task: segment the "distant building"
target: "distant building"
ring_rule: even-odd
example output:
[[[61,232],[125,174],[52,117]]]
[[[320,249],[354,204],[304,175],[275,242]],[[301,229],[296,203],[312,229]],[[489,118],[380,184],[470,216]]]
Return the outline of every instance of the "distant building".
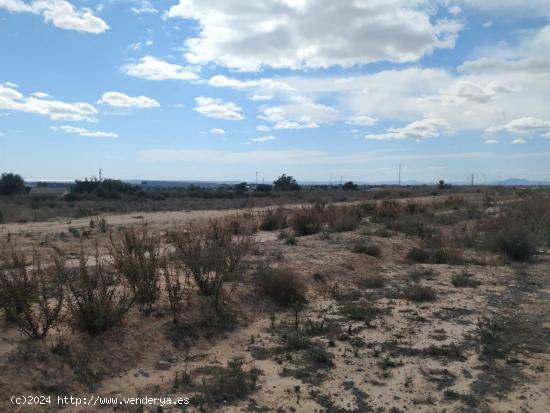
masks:
[[[49,187],[38,186],[30,188],[30,196],[51,197],[62,197],[70,193],[66,187]]]

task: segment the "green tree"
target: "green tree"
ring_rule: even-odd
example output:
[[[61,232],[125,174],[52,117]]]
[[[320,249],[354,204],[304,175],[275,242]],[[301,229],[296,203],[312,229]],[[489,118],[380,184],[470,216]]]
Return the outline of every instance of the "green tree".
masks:
[[[27,192],[23,178],[20,175],[11,173],[3,173],[0,178],[0,195],[7,195],[9,196]]]
[[[358,185],[353,183],[352,181],[347,181],[349,182],[344,183],[342,187],[345,190],[356,190],[358,189]]]
[[[276,190],[285,191],[296,190],[300,190],[300,187],[297,182],[292,176],[287,176],[286,174],[282,174],[278,179],[273,182],[273,185]]]

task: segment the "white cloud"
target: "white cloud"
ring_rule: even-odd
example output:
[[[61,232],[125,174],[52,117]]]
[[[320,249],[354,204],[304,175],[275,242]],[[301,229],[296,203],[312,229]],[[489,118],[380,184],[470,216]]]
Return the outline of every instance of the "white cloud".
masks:
[[[227,87],[239,90],[253,88],[257,89],[291,91],[295,89],[283,82],[272,79],[265,78],[254,80],[241,80],[233,78],[229,78],[223,75],[216,75],[210,78],[209,83],[211,86],[218,87]]]
[[[256,127],[256,130],[260,132],[267,132],[271,131],[271,128],[265,125],[260,125]]]
[[[508,133],[519,134],[525,135],[550,130],[550,121],[547,121],[532,117],[523,117],[511,121],[505,124],[488,128],[485,130],[487,133],[508,132]]]
[[[243,120],[244,116],[241,114],[242,108],[231,102],[224,102],[220,99],[201,96],[201,97],[194,98],[198,106],[193,109],[196,111],[207,117],[230,120]]]
[[[45,99],[50,98],[52,97],[48,94],[44,92],[36,92],[31,95],[33,96],[41,99]]]
[[[276,137],[272,135],[268,135],[270,136],[266,136],[255,138],[250,139],[249,142],[258,143],[266,142],[276,140]]]
[[[486,140],[483,142],[486,144],[498,144],[499,142],[498,140],[490,139]]]
[[[525,140],[519,138],[515,139],[510,143],[515,145],[520,144],[525,144],[526,142]]]
[[[53,120],[84,121],[95,121],[95,115],[98,113],[95,107],[87,103],[69,103],[55,100],[38,98],[34,96],[26,97],[15,89],[0,85],[0,109],[18,111],[43,115],[47,116]]]
[[[79,31],[97,34],[102,33],[109,29],[107,23],[100,18],[94,15],[90,8],[76,9],[70,2],[63,0],[34,0],[29,3],[22,0],[0,0],[0,7],[12,12],[27,12],[42,15],[46,23],[51,21],[54,26],[62,29]]]
[[[350,118],[346,123],[348,124],[355,125],[357,125],[370,126],[375,124],[378,120],[367,115],[361,115]]]
[[[309,98],[302,96],[292,96],[290,102],[280,106],[268,107],[263,109],[263,115],[260,115],[259,118],[273,123],[273,129],[299,129],[316,128],[323,123],[329,123],[338,119],[340,113],[335,108],[321,104],[315,102]]]
[[[138,4],[130,9],[133,13],[138,14],[153,14],[158,13],[158,10],[154,8],[150,1],[144,0],[140,0]]]
[[[185,43],[187,60],[193,64],[203,65],[212,63],[243,71],[258,71],[265,67],[298,69],[307,68],[323,68],[336,65],[346,67],[380,61],[407,62],[415,61],[439,48],[453,48],[462,24],[454,19],[433,20],[433,1],[427,0],[400,0],[359,2],[326,0],[310,1],[296,1],[264,0],[260,6],[253,2],[206,0],[181,0],[178,4],[171,7],[165,15],[172,18],[195,19],[200,29],[198,37],[188,39]]]
[[[139,63],[134,63],[128,64],[122,67],[123,72],[130,76],[151,80],[193,80],[198,78],[197,74],[179,65],[169,63],[152,56],[146,56],[140,59]]]
[[[98,103],[108,105],[113,107],[122,108],[153,108],[160,107],[159,102],[154,99],[144,96],[131,97],[119,92],[112,92],[105,92],[102,96]]]
[[[76,134],[84,137],[103,138],[110,138],[114,139],[118,138],[118,134],[112,132],[96,131],[86,129],[78,127],[66,126],[62,126],[58,127],[54,126],[50,128],[55,131],[62,131],[71,134]]]
[[[224,135],[226,134],[225,130],[224,130],[220,128],[213,128],[212,130],[211,128],[211,133],[215,135]]]
[[[400,140],[412,138],[418,139],[433,138],[438,137],[443,129],[450,127],[447,121],[443,119],[431,118],[426,118],[409,124],[402,128],[389,128],[385,133],[377,134],[369,134],[365,136],[366,139],[371,140]]]
[[[251,98],[252,101],[268,101],[274,98],[273,97],[272,95],[266,95],[254,94]]]
[[[453,6],[448,9],[449,13],[453,15],[457,15],[461,13],[462,13],[462,9],[458,6]]]
[[[493,22],[491,21],[487,21],[481,25],[485,28],[489,28],[493,26]]]

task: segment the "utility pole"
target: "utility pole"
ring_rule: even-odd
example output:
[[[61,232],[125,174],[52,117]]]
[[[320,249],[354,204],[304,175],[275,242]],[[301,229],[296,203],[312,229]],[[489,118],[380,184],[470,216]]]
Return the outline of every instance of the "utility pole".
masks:
[[[256,187],[258,184],[258,171],[256,171],[256,172],[255,176],[256,174],[255,181]]]
[[[471,186],[474,186],[474,174],[472,174],[471,177]]]
[[[102,169],[99,169],[99,180],[101,183],[102,179]]]
[[[398,181],[398,186],[401,186],[401,178],[402,166],[403,165],[399,164],[399,168]]]
[[[330,181],[330,187],[332,187],[332,173],[330,173],[330,178],[329,183]]]

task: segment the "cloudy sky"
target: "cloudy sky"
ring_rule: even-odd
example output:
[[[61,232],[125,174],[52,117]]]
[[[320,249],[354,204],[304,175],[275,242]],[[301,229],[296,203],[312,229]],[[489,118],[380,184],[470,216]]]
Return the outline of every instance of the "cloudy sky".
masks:
[[[331,175],[338,180],[371,181],[395,180],[401,163],[404,179],[432,182],[437,180],[464,181],[474,172],[479,182],[510,177],[550,180],[550,0],[261,0],[0,0],[0,171],[15,171],[30,179],[71,179],[95,175],[100,167],[106,176],[128,179],[254,180],[255,172],[270,181],[284,171],[303,181],[327,181]]]

